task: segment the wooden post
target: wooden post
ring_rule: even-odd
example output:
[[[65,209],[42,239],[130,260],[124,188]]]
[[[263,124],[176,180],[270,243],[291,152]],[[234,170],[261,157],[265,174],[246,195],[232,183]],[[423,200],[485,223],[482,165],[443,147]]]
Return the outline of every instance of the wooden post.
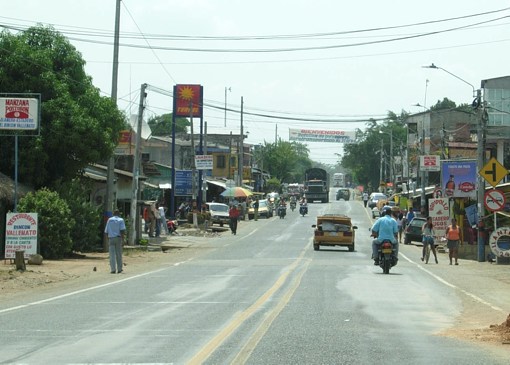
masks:
[[[19,271],[26,271],[25,259],[24,258],[24,251],[22,250],[15,252],[15,260],[16,270]]]

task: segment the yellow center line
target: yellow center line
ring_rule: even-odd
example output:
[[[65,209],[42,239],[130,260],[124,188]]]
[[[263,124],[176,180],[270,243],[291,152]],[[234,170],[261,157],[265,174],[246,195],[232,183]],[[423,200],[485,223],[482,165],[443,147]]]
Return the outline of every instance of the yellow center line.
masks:
[[[268,290],[248,308],[242,312],[225,327],[215,336],[197,353],[186,363],[190,365],[201,364],[231,335],[262,306],[270,299],[272,295],[280,289],[286,281],[291,273],[295,270],[298,265],[303,259],[306,249],[309,245],[308,243],[302,251],[299,257],[292,263],[287,271],[280,276],[269,290]]]

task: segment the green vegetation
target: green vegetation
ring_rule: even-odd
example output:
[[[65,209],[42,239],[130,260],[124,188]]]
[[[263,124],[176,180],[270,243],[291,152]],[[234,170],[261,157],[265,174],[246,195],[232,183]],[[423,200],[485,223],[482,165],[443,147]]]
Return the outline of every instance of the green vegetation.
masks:
[[[75,225],[75,221],[68,205],[57,193],[43,188],[34,193],[30,193],[20,200],[18,207],[18,212],[34,212],[38,214],[39,253],[46,259],[61,259],[72,251],[73,244],[71,236],[71,231]]]
[[[0,83],[3,87],[3,91],[15,94],[36,93],[41,95],[40,135],[19,139],[19,180],[35,188],[50,187],[57,181],[69,181],[76,176],[89,164],[102,162],[111,156],[119,138],[119,132],[127,127],[124,116],[109,97],[101,96],[99,90],[92,84],[92,80],[84,71],[85,62],[81,55],[65,37],[51,28],[33,27],[25,31],[14,34],[4,31],[0,35]],[[4,136],[0,145],[0,171],[14,171],[14,139]]]

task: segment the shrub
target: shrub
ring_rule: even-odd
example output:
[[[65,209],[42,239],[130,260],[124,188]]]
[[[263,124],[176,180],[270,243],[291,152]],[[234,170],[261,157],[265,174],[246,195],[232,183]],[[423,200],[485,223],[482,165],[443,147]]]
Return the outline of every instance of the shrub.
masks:
[[[61,198],[67,202],[75,222],[74,226],[71,230],[72,247],[73,251],[82,252],[89,252],[94,251],[97,247],[101,247],[102,243],[101,225],[102,215],[101,210],[89,201],[90,189],[89,184],[79,179],[75,179],[70,182],[60,184],[57,189]]]
[[[29,193],[21,199],[18,205],[18,211],[26,213],[32,212],[38,214],[38,229],[39,253],[46,259],[62,259],[67,254],[72,253],[72,241],[70,233],[75,223],[68,205],[57,193],[46,188],[44,188],[33,193]]]

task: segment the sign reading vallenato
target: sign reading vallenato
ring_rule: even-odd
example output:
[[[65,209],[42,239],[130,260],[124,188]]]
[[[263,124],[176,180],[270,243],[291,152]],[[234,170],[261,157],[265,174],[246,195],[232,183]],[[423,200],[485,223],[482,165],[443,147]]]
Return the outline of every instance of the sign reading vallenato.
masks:
[[[328,130],[297,129],[289,129],[289,140],[292,141],[315,142],[347,143],[353,143],[355,140],[355,132]]]
[[[28,258],[32,255],[37,253],[37,246],[38,226],[37,213],[7,213],[6,228],[5,253],[5,259],[15,258],[15,251],[24,251],[24,257]]]
[[[0,129],[19,130],[35,130],[38,126],[38,99],[24,98],[6,97],[8,98],[0,98]]]

